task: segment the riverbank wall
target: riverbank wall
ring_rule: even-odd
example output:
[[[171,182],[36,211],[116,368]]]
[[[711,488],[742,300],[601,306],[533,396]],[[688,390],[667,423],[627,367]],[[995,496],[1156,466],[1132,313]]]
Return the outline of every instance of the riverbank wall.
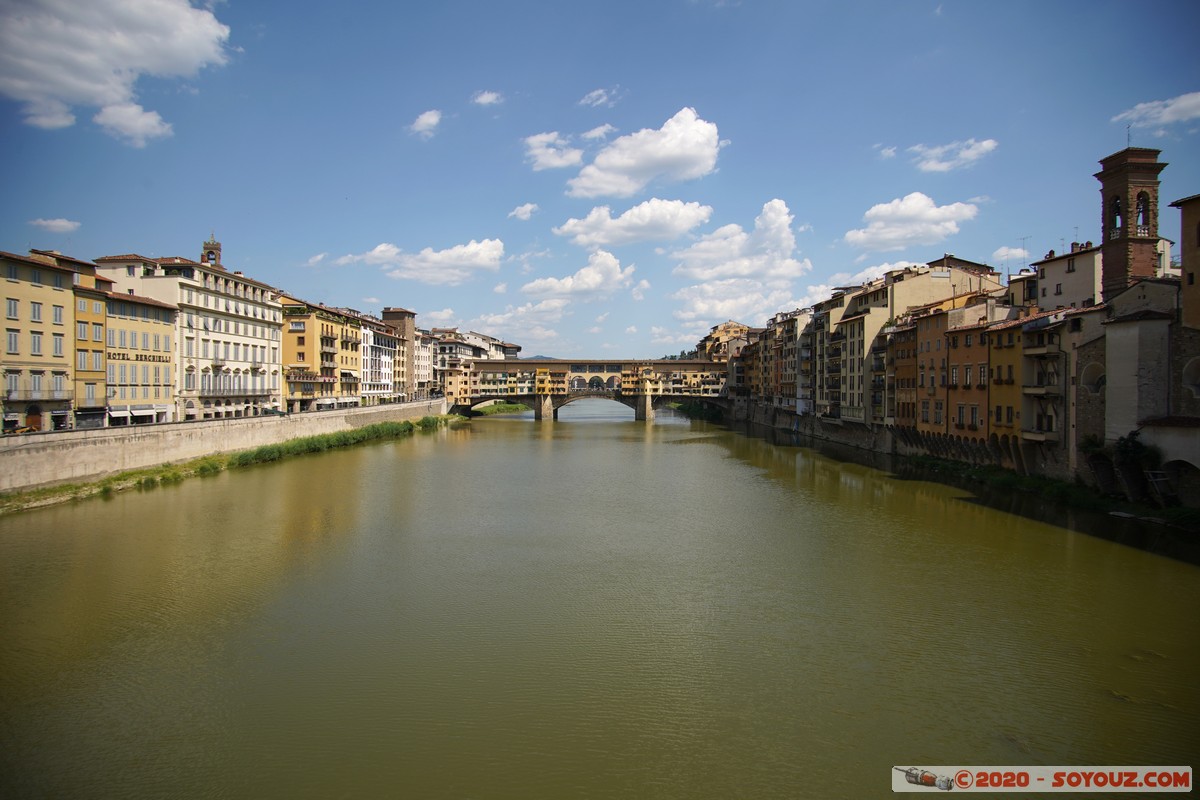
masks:
[[[0,493],[71,483],[94,481],[114,474],[284,442],[291,439],[337,432],[383,422],[397,422],[446,413],[445,399],[293,414],[65,431],[7,436],[0,440]]]

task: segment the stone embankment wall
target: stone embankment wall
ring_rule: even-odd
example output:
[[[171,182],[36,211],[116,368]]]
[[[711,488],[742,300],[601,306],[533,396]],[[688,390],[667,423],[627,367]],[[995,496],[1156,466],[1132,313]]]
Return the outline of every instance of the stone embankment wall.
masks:
[[[382,422],[412,420],[445,413],[445,399],[277,416],[212,420],[5,436],[0,441],[0,493],[57,484],[93,481],[112,474],[278,443],[291,439],[336,432]]]

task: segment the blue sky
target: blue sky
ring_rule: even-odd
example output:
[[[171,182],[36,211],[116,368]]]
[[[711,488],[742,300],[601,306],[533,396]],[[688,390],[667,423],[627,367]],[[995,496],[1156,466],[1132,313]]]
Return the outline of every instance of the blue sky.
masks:
[[[1132,143],[1163,150],[1161,231],[1178,241],[1179,214],[1165,203],[1200,192],[1200,60],[1194,42],[1200,11],[1196,2],[709,2],[701,1],[305,3],[237,0],[190,5],[184,0],[7,0],[0,4],[0,119],[6,181],[0,205],[0,249],[54,248],[84,259],[122,253],[196,258],[210,231],[222,242],[226,266],[311,300],[376,312],[387,304],[414,309],[421,327],[457,325],[517,342],[525,353],[572,357],[654,357],[690,348],[711,326],[732,318],[751,324],[822,298],[830,288],[948,252],[1011,271],[1071,242],[1099,239],[1098,160]]]

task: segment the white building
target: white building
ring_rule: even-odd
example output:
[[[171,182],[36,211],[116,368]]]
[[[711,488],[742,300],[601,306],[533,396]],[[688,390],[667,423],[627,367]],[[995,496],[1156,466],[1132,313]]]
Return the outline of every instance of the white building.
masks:
[[[176,419],[185,420],[252,416],[281,408],[281,307],[270,286],[226,269],[221,263],[221,244],[211,239],[205,242],[200,262],[181,257],[154,259],[132,254],[103,257],[95,260],[99,273],[114,281],[116,293],[129,293],[175,305],[179,310],[176,320]]]

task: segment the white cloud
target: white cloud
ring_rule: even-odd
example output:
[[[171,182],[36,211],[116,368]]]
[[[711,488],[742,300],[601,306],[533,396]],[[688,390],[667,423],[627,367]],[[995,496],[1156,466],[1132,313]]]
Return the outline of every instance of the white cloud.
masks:
[[[631,291],[632,298],[636,301],[643,301],[645,297],[645,291],[652,287],[648,280],[642,279],[635,285]]]
[[[676,182],[698,178],[715,171],[718,152],[722,144],[715,124],[700,119],[693,108],[683,108],[659,129],[644,129],[616,139],[601,150],[592,162],[581,170],[578,176],[568,181],[568,194],[577,197],[616,196],[627,197],[639,192],[652,181],[659,179]]]
[[[673,346],[678,346],[690,348],[695,346],[703,337],[704,333],[698,334],[687,330],[675,331],[659,326],[652,326],[650,330],[652,343]]]
[[[885,160],[893,158],[897,152],[897,146],[884,146],[880,144],[873,145],[873,149],[877,150],[880,158]]]
[[[433,137],[440,122],[442,117],[442,111],[434,109],[421,113],[409,127],[411,132],[427,140]]]
[[[528,221],[534,213],[539,210],[539,206],[535,203],[526,203],[513,209],[508,215],[509,218],[516,218],[523,221]]]
[[[730,319],[736,320],[752,325],[760,325],[780,310],[798,307],[788,287],[770,288],[755,280],[742,278],[731,278],[683,288],[673,294],[672,298],[681,301],[684,307],[672,313],[677,319],[687,322],[704,322],[709,325]]]
[[[499,104],[504,102],[504,98],[500,93],[493,91],[478,91],[472,98],[472,102],[478,105],[487,106]]]
[[[493,292],[499,294],[505,294],[508,288],[506,283],[500,283],[493,287]]]
[[[595,327],[588,328],[587,331],[590,334],[594,335],[598,335],[602,333],[602,328],[598,326],[593,326]]]
[[[918,267],[923,265],[916,262],[902,260],[902,261],[883,263],[864,268],[856,273],[840,272],[829,276],[828,280],[831,287],[838,287],[859,286],[882,277],[889,272],[896,270],[902,270],[909,267]]]
[[[210,10],[193,7],[187,0],[90,0],[86,4],[64,0],[0,3],[0,93],[22,104],[26,124],[49,129],[67,127],[75,123],[74,106],[100,109],[93,119],[111,135],[141,148],[150,139],[171,135],[171,127],[156,112],[146,110],[136,102],[135,84],[143,76],[167,78],[194,76],[204,66],[225,64],[229,27],[219,22]]]
[[[908,151],[915,154],[914,162],[922,172],[944,172],[972,165],[985,155],[996,149],[998,142],[993,139],[977,141],[973,138],[965,141],[956,141],[948,144],[935,146],[917,145],[910,147]]]
[[[92,119],[114,138],[123,139],[138,149],[144,147],[149,139],[166,137],[173,134],[172,126],[164,121],[157,112],[146,110],[136,103],[124,103],[105,106]]]
[[[616,128],[610,124],[605,123],[582,134],[581,138],[588,140],[592,140],[603,139],[607,137],[609,133],[616,131]]]
[[[901,199],[897,198],[888,203],[875,205],[864,214],[864,219],[868,224],[866,228],[848,231],[844,238],[848,244],[870,251],[886,251],[902,249],[909,246],[934,244],[958,232],[958,223],[975,217],[978,211],[975,205],[960,202],[938,207],[930,197],[918,192],[913,192]]]
[[[1016,248],[1007,246],[1003,246],[996,249],[992,255],[992,260],[998,264],[1007,260],[1012,260],[1023,261],[1028,259],[1029,255],[1028,251],[1022,248]]]
[[[1111,122],[1126,122],[1135,127],[1151,127],[1187,121],[1200,118],[1200,92],[1192,92],[1169,99],[1139,103],[1132,108],[1112,117]]]
[[[635,334],[639,331],[635,325],[631,325],[626,328],[625,331],[626,334]]]
[[[602,313],[595,318],[595,322],[600,323],[604,322],[609,316],[611,312],[605,311],[607,312]]]
[[[431,326],[446,327],[450,325],[454,320],[456,315],[452,308],[447,307],[441,310],[424,312],[419,315],[423,322],[428,322]]]
[[[503,254],[503,242],[495,239],[486,239],[435,251],[428,247],[415,254],[404,253],[399,247],[390,243],[383,243],[363,254],[342,256],[334,262],[340,265],[362,263],[389,268],[388,276],[397,279],[409,279],[428,284],[443,285],[459,285],[481,270],[498,271]]]
[[[518,306],[507,306],[503,312],[484,314],[471,321],[471,328],[485,330],[490,334],[522,343],[551,341],[558,338],[558,333],[551,326],[561,321],[570,301],[565,298],[548,298],[536,303],[531,302]]]
[[[308,266],[317,266],[327,258],[329,254],[326,252],[321,252],[309,258],[306,262]]]
[[[619,86],[611,89],[600,88],[587,93],[577,104],[593,107],[601,107],[599,106],[611,107],[615,104],[618,98],[619,90]]]
[[[76,230],[81,226],[81,222],[61,218],[47,219],[39,218],[29,221],[30,224],[52,233],[70,233]]]
[[[368,304],[377,305],[382,303],[382,300],[379,298],[371,296],[373,297],[368,297],[362,298],[362,302]]]
[[[542,278],[532,281],[521,288],[524,293],[535,295],[571,295],[604,296],[630,285],[635,267],[631,266],[622,269],[619,260],[608,251],[598,250],[591,254],[586,265],[572,275],[562,278]]]
[[[670,255],[681,263],[673,269],[673,274],[704,281],[740,277],[779,282],[791,280],[811,270],[812,266],[808,259],[798,260],[794,258],[795,238],[791,226],[793,218],[785,202],[779,198],[766,202],[756,220],[753,232],[747,233],[737,224],[725,225],[684,250],[674,252]]]
[[[582,162],[582,150],[569,146],[569,139],[560,136],[557,131],[551,131],[529,136],[524,139],[527,151],[527,159],[532,162],[534,171],[574,166]]]
[[[584,247],[612,246],[650,240],[669,240],[677,238],[693,228],[708,221],[713,208],[696,203],[653,198],[629,209],[615,220],[608,206],[594,207],[585,219],[570,219],[561,226],[552,229],[555,234],[570,237],[574,244]]]

